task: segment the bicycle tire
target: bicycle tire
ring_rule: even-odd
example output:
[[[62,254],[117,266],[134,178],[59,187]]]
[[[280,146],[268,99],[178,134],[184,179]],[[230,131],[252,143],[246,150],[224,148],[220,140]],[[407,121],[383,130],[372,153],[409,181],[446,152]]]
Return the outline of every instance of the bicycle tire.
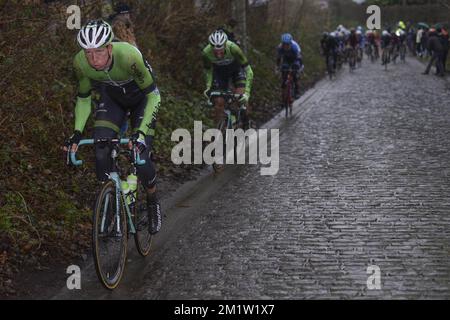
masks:
[[[151,250],[152,242],[153,238],[148,229],[150,221],[148,219],[148,214],[146,204],[146,199],[144,199],[146,192],[138,180],[138,185],[136,201],[133,209],[134,223],[136,229],[136,233],[134,235],[135,245],[138,252],[142,257],[147,257]],[[147,225],[144,224],[143,229],[139,231],[139,224],[141,223],[142,219],[142,214],[146,215],[143,218],[143,220],[147,219]]]
[[[227,123],[227,119],[224,119],[220,121],[217,127],[217,128],[221,133],[222,131],[222,136],[225,142],[226,138],[226,133]],[[212,167],[215,173],[219,173],[224,170],[223,169],[225,164],[225,160],[223,164],[218,164],[214,163],[213,162]],[[223,148],[223,159],[226,160],[226,143],[224,143]]]
[[[116,227],[117,222],[114,207],[116,204],[116,187],[113,181],[106,182],[98,195],[96,202],[93,215],[92,242],[92,246],[95,268],[99,279],[103,286],[110,290],[114,290],[119,284],[124,272],[127,253],[127,242],[128,238],[127,229],[127,223],[123,199],[119,199],[119,213],[121,229],[121,235],[112,236],[108,233],[114,233],[113,231]],[[102,251],[100,247],[100,241],[106,239],[106,241],[112,240],[116,243],[120,236],[120,250],[116,268],[113,268],[114,272],[105,271],[101,259]],[[108,225],[109,230],[112,222],[112,231],[106,230],[108,234],[101,237],[102,218],[105,216],[103,225]],[[110,194],[110,197],[107,203],[112,203],[112,212],[106,206],[106,210],[103,206],[104,202]],[[108,249],[107,258],[111,258],[111,253]],[[108,276],[113,273],[112,277]],[[105,233],[104,228],[102,233]]]
[[[292,81],[290,81],[288,80],[286,84],[285,88],[283,88],[283,106],[285,110],[285,113],[286,119],[289,115],[289,107],[291,103],[292,91]]]
[[[350,54],[349,61],[349,66],[350,72],[353,72],[354,70],[355,64],[356,64],[354,52],[353,50]]]
[[[333,76],[333,73],[334,61],[333,57],[329,56],[328,55],[327,67],[330,80],[332,80]]]

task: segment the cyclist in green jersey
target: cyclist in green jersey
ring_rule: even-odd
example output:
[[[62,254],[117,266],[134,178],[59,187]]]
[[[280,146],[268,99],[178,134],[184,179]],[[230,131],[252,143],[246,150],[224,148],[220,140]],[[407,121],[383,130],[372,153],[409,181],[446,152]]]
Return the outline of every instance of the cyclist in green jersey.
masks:
[[[229,90],[231,81],[234,88],[234,93],[242,95],[240,102],[246,110],[251,93],[253,78],[253,72],[247,58],[237,44],[229,41],[226,33],[221,30],[217,30],[210,35],[209,40],[209,44],[204,48],[203,53],[204,66],[206,73],[206,82],[207,88],[204,93],[209,100],[209,93],[213,90]],[[215,120],[218,124],[224,117],[224,108],[225,102],[223,98],[217,98],[213,101],[215,106]],[[244,128],[248,128],[249,120],[247,110],[243,115]]]
[[[113,32],[111,26],[103,20],[95,20],[87,23],[78,33],[78,43],[83,49],[75,56],[73,64],[78,80],[78,95],[75,110],[75,131],[67,143],[65,150],[76,152],[88,119],[91,113],[91,92],[93,88],[101,94],[95,113],[94,139],[117,138],[121,133],[121,127],[128,119],[129,114],[133,133],[129,148],[136,147],[141,154],[141,159],[147,161],[145,165],[138,167],[138,177],[147,191],[147,203],[149,219],[149,230],[152,235],[160,231],[162,218],[160,204],[156,195],[156,171],[150,157],[155,124],[155,118],[160,106],[160,95],[150,66],[137,48],[128,43],[122,42],[113,42]],[[112,165],[111,152],[109,145],[95,145],[96,165],[96,172],[98,180],[106,182]]]

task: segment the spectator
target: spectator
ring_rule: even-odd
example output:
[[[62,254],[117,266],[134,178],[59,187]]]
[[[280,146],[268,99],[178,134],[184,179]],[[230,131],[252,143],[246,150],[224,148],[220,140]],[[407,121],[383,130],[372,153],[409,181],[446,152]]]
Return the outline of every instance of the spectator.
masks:
[[[423,55],[422,39],[424,31],[422,28],[419,28],[418,32],[417,30],[416,41],[416,45],[417,55],[420,57],[424,56]]]
[[[421,39],[421,45],[422,53],[422,57],[428,57],[430,54],[428,48],[429,32],[428,30],[424,30]]]
[[[444,74],[447,72],[446,69],[448,55],[449,49],[449,35],[447,31],[443,28],[439,29],[441,30],[438,30],[442,45],[443,45],[443,51],[442,62],[443,66]]]
[[[121,3],[116,6],[115,13],[111,18],[113,30],[114,34],[119,40],[127,42],[137,47],[136,39],[134,33],[133,22],[132,24],[130,13],[131,15],[131,9],[127,4]]]
[[[407,45],[410,51],[414,54],[417,51],[414,49],[415,45],[414,46],[415,38],[415,30],[411,28],[408,32],[407,37]]]
[[[434,62],[436,65],[436,74],[439,76],[445,76],[444,71],[442,63],[443,61],[443,57],[444,49],[441,41],[436,31],[436,29],[430,29],[429,32],[428,49],[432,55],[432,57],[428,65],[424,74],[429,74],[429,72]]]
[[[217,30],[221,30],[227,34],[228,40],[235,43],[239,46],[241,45],[241,44],[235,33],[236,28],[238,24],[238,22],[234,19],[232,18],[228,20],[227,24],[224,25],[219,27]]]
[[[103,2],[101,6],[101,17],[106,21],[110,22],[109,19],[110,16],[113,15],[114,12],[113,7],[111,0],[103,0]]]

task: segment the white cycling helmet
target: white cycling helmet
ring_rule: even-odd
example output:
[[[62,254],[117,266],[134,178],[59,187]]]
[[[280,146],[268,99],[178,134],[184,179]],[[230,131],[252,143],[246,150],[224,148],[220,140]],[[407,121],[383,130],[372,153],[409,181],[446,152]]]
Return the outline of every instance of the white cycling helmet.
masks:
[[[112,42],[114,36],[112,28],[108,23],[102,20],[92,20],[82,27],[78,34],[77,40],[80,46],[84,49],[94,49],[102,47],[107,45]]]
[[[382,33],[383,36],[388,36],[391,34],[386,30],[385,29]]]
[[[223,49],[225,45],[228,40],[226,33],[221,30],[217,30],[210,35],[209,39],[209,43],[216,49]]]

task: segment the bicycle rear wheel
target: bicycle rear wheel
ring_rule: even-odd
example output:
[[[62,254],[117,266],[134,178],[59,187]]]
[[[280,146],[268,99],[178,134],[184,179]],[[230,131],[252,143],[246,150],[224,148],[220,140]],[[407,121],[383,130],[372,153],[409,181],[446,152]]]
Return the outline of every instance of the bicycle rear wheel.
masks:
[[[385,51],[383,51],[382,57],[382,61],[386,71],[388,68],[388,62],[389,64],[388,57],[388,53],[385,49]]]
[[[122,198],[116,199],[116,186],[112,181],[108,181],[103,187],[98,196],[94,210],[93,219],[92,241],[94,261],[97,274],[101,282],[107,289],[112,290],[117,287],[122,277],[125,265],[127,252],[127,223],[124,205]],[[117,216],[117,209],[119,213]]]
[[[351,52],[349,59],[349,68],[350,72],[354,72],[353,71],[355,67],[356,61],[356,59],[353,52]]]
[[[138,182],[138,186],[136,200],[134,204],[133,212],[134,216],[134,224],[136,228],[136,232],[134,235],[135,244],[137,250],[141,256],[146,257],[150,253],[152,242],[152,236],[149,231],[149,224],[147,204],[146,196],[146,192],[142,186],[140,182]]]
[[[289,110],[291,102],[292,96],[292,84],[289,80],[286,84],[285,88],[283,90],[283,105],[285,109],[285,114],[286,118],[289,117]]]
[[[332,56],[328,56],[327,63],[327,67],[330,80],[332,80],[334,71],[334,60]]]

